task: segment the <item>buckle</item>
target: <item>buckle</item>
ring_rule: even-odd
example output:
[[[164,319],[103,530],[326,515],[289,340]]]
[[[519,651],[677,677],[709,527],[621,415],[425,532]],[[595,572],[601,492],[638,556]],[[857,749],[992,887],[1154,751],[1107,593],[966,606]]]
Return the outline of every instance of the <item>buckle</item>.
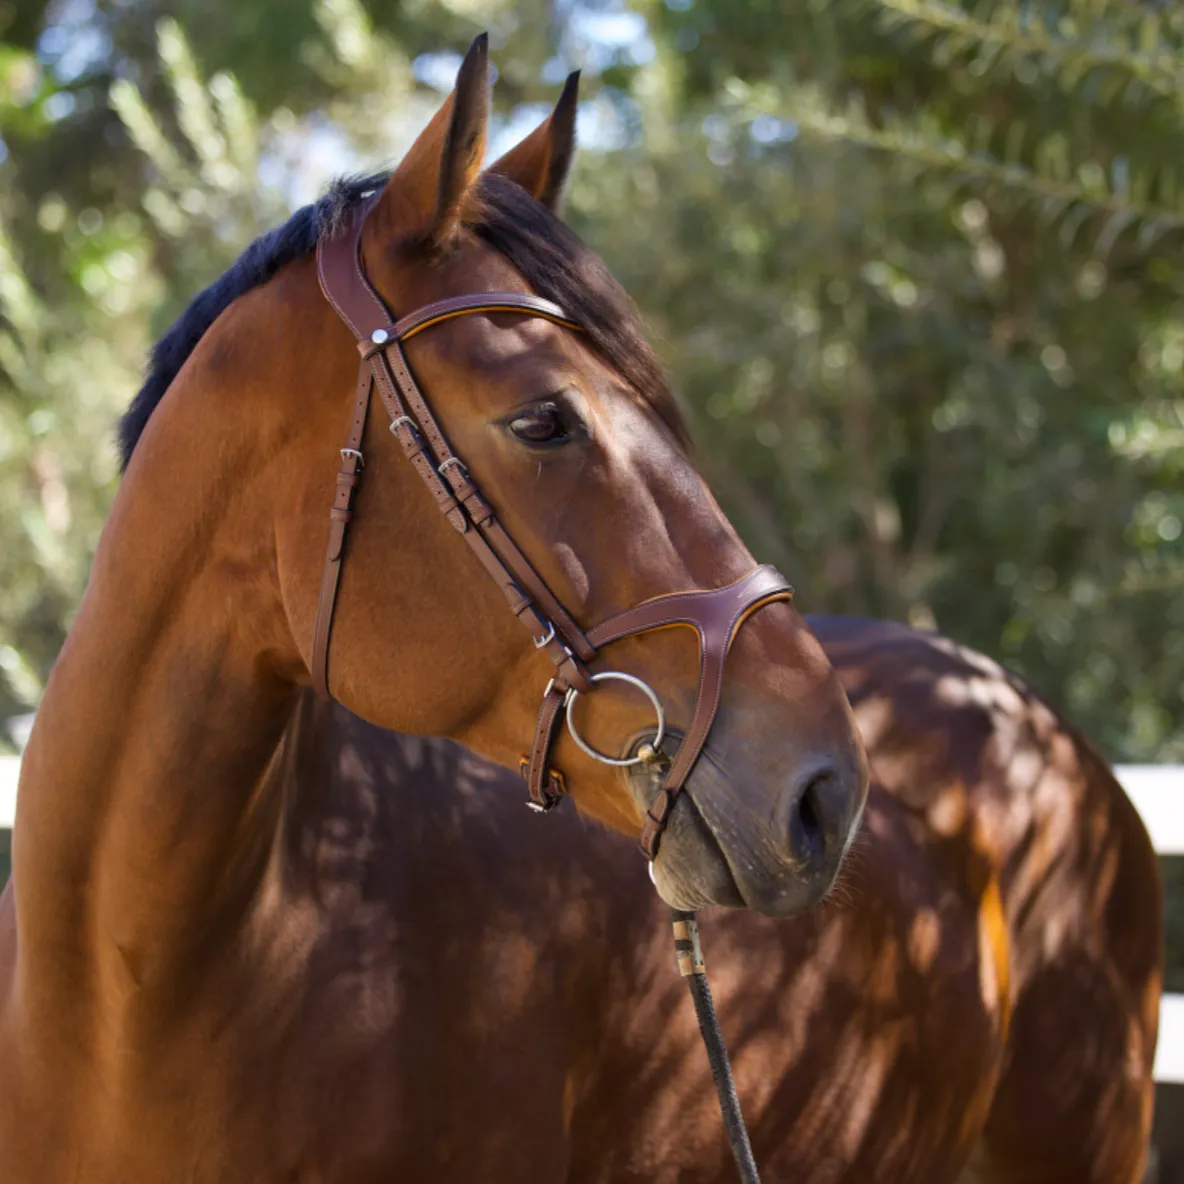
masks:
[[[542,802],[538,802],[531,798],[526,801],[525,805],[533,812],[541,814],[549,813],[561,804],[567,793],[566,779],[560,771],[548,768],[545,787],[542,792]],[[526,781],[529,773],[529,758],[523,757],[520,761],[520,774]],[[555,785],[559,792],[554,794],[548,788],[551,784]]]

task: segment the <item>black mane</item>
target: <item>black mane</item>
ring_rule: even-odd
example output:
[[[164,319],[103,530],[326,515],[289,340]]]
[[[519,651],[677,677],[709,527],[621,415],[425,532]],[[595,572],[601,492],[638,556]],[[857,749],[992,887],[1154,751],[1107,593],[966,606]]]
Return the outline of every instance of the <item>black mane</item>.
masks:
[[[320,200],[297,211],[282,225],[256,238],[225,273],[191,300],[179,318],[152,349],[144,383],[121,419],[118,432],[122,465],[125,469],[148,420],[202,336],[232,302],[268,280],[288,264],[312,252],[321,234],[332,234],[348,210],[366,194],[382,184],[386,176],[370,176],[339,179]]]
[[[479,216],[472,229],[507,257],[538,294],[557,303],[585,328],[591,343],[685,444],[686,430],[660,363],[646,339],[636,307],[600,260],[569,228],[515,184],[494,174],[484,174],[479,184]],[[384,185],[388,174],[340,178],[320,200],[295,212],[283,225],[256,238],[222,276],[196,296],[152,350],[145,381],[119,423],[121,461],[125,468],[151,415],[202,336],[226,308],[244,294],[268,280],[288,264],[312,252],[321,235],[333,234],[349,211],[369,193]]]

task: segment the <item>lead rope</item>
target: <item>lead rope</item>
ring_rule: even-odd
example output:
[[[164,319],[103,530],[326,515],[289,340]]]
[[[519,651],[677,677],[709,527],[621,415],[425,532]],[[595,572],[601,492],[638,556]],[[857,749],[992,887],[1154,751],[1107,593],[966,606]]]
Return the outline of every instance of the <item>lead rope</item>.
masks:
[[[719,1027],[702,955],[697,922],[693,913],[671,908],[676,956],[680,974],[687,979],[720,1105],[725,1131],[742,1184],[761,1184],[735,1088],[728,1056]]]

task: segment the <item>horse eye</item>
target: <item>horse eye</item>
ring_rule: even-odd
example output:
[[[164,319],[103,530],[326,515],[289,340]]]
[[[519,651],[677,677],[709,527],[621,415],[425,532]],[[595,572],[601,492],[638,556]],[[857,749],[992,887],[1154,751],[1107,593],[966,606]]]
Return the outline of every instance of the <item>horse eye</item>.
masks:
[[[569,436],[558,407],[554,405],[546,405],[534,408],[513,419],[509,426],[514,435],[524,442],[532,444],[550,444],[564,442]]]

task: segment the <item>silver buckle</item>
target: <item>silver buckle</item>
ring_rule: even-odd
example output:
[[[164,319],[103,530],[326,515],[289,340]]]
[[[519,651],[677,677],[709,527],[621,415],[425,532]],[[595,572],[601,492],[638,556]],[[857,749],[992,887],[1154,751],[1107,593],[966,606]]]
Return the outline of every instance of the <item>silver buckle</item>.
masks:
[[[359,450],[352,448],[342,448],[340,451],[341,458],[344,463],[349,457],[355,458],[360,468],[365,468],[364,456]]]
[[[448,468],[454,465],[460,468],[463,473],[468,477],[468,472],[467,468],[461,460],[455,456],[449,456],[437,469],[438,474],[443,476]]]
[[[533,643],[536,649],[541,650],[548,646],[556,637],[556,629],[554,623],[549,621],[548,624],[548,631],[547,635],[540,639],[534,639]],[[549,684],[548,690],[551,688]]]

